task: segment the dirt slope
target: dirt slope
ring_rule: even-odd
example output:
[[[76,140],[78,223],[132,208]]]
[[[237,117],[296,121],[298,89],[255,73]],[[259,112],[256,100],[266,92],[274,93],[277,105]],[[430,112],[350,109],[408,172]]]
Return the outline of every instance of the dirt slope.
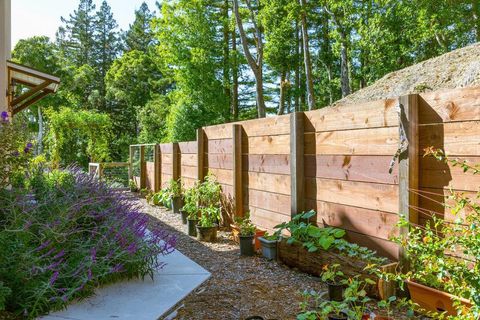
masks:
[[[360,90],[336,102],[335,105],[375,100],[386,98],[392,98],[411,93],[418,93],[446,89],[475,86],[480,86],[480,42],[425,61],[401,70],[390,73],[385,76],[370,86]]]

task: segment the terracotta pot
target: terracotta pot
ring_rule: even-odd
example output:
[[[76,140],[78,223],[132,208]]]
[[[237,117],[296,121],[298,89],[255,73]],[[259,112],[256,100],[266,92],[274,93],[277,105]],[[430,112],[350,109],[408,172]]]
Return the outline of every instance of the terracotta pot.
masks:
[[[375,315],[374,319],[371,315],[372,314],[365,314],[362,316],[362,320],[394,320],[393,318],[385,316],[381,316]]]
[[[472,306],[471,302],[465,299],[457,297],[448,293],[423,285],[409,280],[406,281],[412,301],[419,305],[423,309],[427,311],[436,312],[442,312],[446,311],[448,315],[452,316],[457,315],[457,311],[453,305],[454,300],[458,300],[469,310]]]

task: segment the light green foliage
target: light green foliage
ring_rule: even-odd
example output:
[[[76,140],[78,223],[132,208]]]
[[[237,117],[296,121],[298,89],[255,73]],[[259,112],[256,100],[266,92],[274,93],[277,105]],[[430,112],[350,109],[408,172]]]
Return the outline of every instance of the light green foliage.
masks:
[[[251,222],[250,218],[250,214],[251,213],[247,212],[244,217],[237,217],[235,220],[240,230],[240,235],[245,236],[250,236],[255,234],[256,230],[256,226]]]
[[[168,136],[167,118],[168,118],[170,103],[168,96],[161,95],[154,98],[147,103],[144,108],[140,108],[138,112],[138,122],[140,129],[140,133],[138,139],[139,143],[163,143],[169,141]]]
[[[52,160],[56,165],[67,165],[76,163],[84,167],[88,166],[88,162],[100,162],[110,160],[109,147],[111,132],[111,121],[107,115],[91,111],[82,110],[76,111],[69,108],[62,108],[58,111],[50,110],[47,113],[49,121],[48,132],[46,138],[46,149]]]
[[[168,127],[172,141],[192,140],[195,136],[195,131],[198,127],[210,124],[220,123],[225,120],[225,114],[229,112],[229,106],[222,84],[221,71],[223,67],[221,60],[222,44],[217,35],[216,26],[221,22],[215,12],[214,1],[208,0],[181,0],[179,1],[165,1],[162,5],[161,17],[155,20],[154,24],[159,44],[157,48],[157,53],[162,66],[162,72],[175,82],[175,88],[169,97],[171,102],[171,111]]]

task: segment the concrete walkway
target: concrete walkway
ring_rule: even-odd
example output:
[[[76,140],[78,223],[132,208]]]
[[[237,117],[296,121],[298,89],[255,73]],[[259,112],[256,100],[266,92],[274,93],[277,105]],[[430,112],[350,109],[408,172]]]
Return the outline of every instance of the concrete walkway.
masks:
[[[176,250],[171,254],[160,259],[168,264],[154,276],[154,282],[148,276],[145,281],[139,280],[127,281],[106,286],[99,289],[95,296],[78,303],[70,305],[66,310],[52,313],[40,319],[45,320],[57,320],[61,319],[80,320],[110,320],[114,319],[127,320],[155,320],[163,315],[210,277],[210,273],[181,253]]]

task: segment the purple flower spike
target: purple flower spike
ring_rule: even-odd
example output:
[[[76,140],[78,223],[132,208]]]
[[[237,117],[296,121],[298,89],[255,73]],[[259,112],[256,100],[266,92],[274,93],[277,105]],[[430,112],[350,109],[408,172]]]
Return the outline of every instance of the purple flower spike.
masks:
[[[1,117],[3,121],[7,121],[9,116],[8,113],[9,112],[4,111],[1,113]]]
[[[58,278],[59,275],[59,271],[55,271],[50,279],[49,283],[51,287],[54,283],[55,283]]]

